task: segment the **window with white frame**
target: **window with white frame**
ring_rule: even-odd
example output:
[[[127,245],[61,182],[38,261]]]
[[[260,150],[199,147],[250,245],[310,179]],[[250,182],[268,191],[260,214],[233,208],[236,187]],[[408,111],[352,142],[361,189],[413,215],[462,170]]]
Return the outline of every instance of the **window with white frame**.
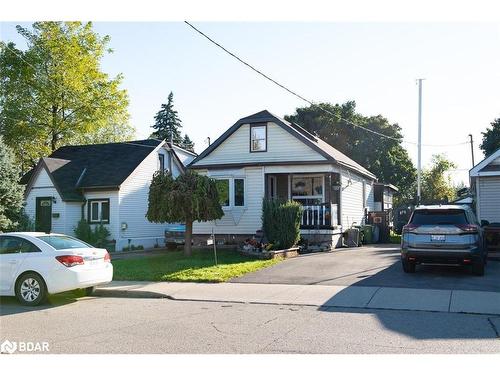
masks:
[[[292,199],[304,205],[320,204],[324,202],[324,175],[291,175],[291,195]]]
[[[216,184],[219,196],[219,202],[223,208],[236,207],[245,207],[245,178],[221,177],[216,177]]]
[[[234,206],[244,206],[245,204],[245,180],[241,178],[235,178],[234,181]]]
[[[263,152],[267,151],[267,124],[261,125],[250,125],[250,152]]]
[[[230,203],[230,183],[229,185],[230,180],[228,179],[217,179],[216,181],[216,185],[219,197],[219,202],[222,207],[229,207]]]
[[[89,223],[96,223],[109,224],[110,220],[110,206],[109,199],[91,199],[87,201],[88,207],[88,219]]]
[[[165,155],[161,153],[158,154],[159,158],[159,170],[162,172],[166,171],[165,170]]]

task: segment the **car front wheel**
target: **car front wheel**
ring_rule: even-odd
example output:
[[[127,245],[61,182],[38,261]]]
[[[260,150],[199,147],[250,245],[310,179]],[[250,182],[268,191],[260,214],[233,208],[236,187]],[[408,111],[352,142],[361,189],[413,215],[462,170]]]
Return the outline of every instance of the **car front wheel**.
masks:
[[[45,301],[47,294],[47,289],[44,281],[42,277],[35,273],[30,272],[23,275],[21,277],[17,282],[16,287],[16,296],[21,303],[21,304],[29,306],[35,306]]]

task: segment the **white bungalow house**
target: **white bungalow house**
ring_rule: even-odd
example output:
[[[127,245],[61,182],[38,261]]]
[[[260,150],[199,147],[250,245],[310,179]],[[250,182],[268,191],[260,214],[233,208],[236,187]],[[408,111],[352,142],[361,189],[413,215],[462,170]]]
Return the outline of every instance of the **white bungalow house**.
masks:
[[[203,241],[213,230],[218,239],[229,241],[241,241],[255,234],[262,226],[262,202],[264,198],[292,199],[302,204],[304,208],[301,224],[301,236],[328,246],[338,246],[342,232],[354,224],[362,224],[366,210],[372,211],[374,207],[373,183],[377,180],[374,175],[356,162],[301,127],[264,110],[239,120],[197,157],[193,160],[188,167],[218,180],[218,185],[224,212],[223,218],[214,222],[196,222],[193,227],[194,238]]]
[[[471,182],[471,189],[475,198],[476,217],[480,220],[486,220],[492,223],[500,223],[500,148],[488,157],[483,160],[471,169],[469,173]]]
[[[183,171],[185,166],[195,158],[195,154],[160,140],[149,139],[127,142],[61,147],[49,156],[40,160],[36,167],[23,177],[21,182],[26,184],[25,195],[25,210],[34,222],[37,231],[52,232],[74,235],[74,230],[79,220],[85,218],[92,225],[103,223],[111,233],[109,240],[116,240],[116,250],[121,250],[130,244],[135,246],[152,247],[157,243],[163,245],[166,225],[150,223],[145,216],[147,211],[149,187],[154,171],[168,169],[176,176]]]

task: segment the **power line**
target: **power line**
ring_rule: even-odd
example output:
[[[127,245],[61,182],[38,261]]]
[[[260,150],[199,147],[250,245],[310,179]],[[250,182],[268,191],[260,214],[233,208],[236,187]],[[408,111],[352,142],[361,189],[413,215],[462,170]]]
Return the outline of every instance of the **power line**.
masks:
[[[343,121],[351,125],[382,137],[393,140],[413,145],[417,145],[417,142],[406,141],[400,138],[392,137],[368,128],[341,117],[341,116],[333,112],[318,105],[272,78],[247,62],[223,46],[187,21],[183,22],[212,43],[237,60],[258,74],[296,97],[312,106],[316,107],[325,112],[335,117],[339,120]],[[452,146],[450,145],[426,145],[422,144],[422,146],[431,147],[439,147]],[[462,143],[452,144],[454,145],[461,145],[469,142],[464,142]]]

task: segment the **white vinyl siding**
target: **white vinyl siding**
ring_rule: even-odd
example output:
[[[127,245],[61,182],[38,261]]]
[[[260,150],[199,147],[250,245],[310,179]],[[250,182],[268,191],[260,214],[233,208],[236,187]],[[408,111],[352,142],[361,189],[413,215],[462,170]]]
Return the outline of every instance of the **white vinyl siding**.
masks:
[[[57,190],[53,185],[51,180],[45,169],[41,168],[26,199],[25,212],[35,224],[36,206],[36,197],[54,197],[56,202],[52,202],[52,214],[59,213],[59,218],[52,217],[52,224],[51,231],[56,233],[73,234],[72,232],[68,233],[67,230],[67,226],[65,220],[65,202],[63,202]]]
[[[214,222],[195,222],[193,228],[193,233],[198,234],[210,234],[213,228],[215,233],[224,234],[254,234],[256,230],[260,229],[262,225],[261,219],[262,211],[262,200],[264,196],[264,184],[263,169],[260,167],[248,167],[243,169],[212,171],[207,174],[213,178],[220,178],[229,177],[235,179],[244,178],[245,188],[245,206],[232,206],[224,209],[224,217]]]
[[[118,214],[119,200],[119,194],[118,190],[109,190],[105,191],[85,191],[85,198],[88,200],[92,200],[109,199],[109,224],[103,224],[110,232],[109,240],[118,240],[119,236],[119,218]],[[84,208],[84,216],[88,221],[88,202]],[[100,224],[91,224],[92,228]]]
[[[230,136],[207,156],[194,165],[200,165],[239,163],[258,162],[304,161],[314,161],[327,160],[323,156],[276,124],[269,121],[267,124],[267,152],[250,152],[250,125],[247,124],[243,125]]]
[[[82,206],[83,202],[65,202],[65,229],[64,233],[68,235],[74,236],[75,235],[74,231],[78,223],[81,219],[82,215]]]
[[[479,178],[479,191],[478,200],[480,216],[479,220],[487,220],[492,223],[495,222],[500,224],[500,176],[495,176],[489,177],[483,176]]]
[[[119,241],[116,248],[119,250],[128,245],[128,240],[131,239],[131,245],[142,245],[145,247],[151,247],[155,244],[164,245],[164,232],[168,225],[163,223],[153,223],[148,221],[146,217],[148,202],[149,188],[153,175],[159,168],[159,160],[158,153],[164,154],[166,166],[168,169],[168,159],[170,155],[162,148],[157,151],[147,156],[144,160],[120,187],[119,196],[119,203],[115,208],[111,205],[110,210],[116,212],[117,220],[117,231],[119,235]],[[178,167],[172,162],[173,176],[176,177],[180,174]],[[121,229],[122,223],[126,224],[127,229]]]
[[[363,202],[363,178],[351,172],[343,170],[341,173],[342,188],[341,195],[341,223],[344,229],[350,228],[353,223],[361,224],[364,217],[364,208],[366,203],[370,203],[367,198],[367,202]],[[369,193],[370,186],[368,181],[366,181],[367,197],[372,197],[370,202],[373,202],[373,193]]]

